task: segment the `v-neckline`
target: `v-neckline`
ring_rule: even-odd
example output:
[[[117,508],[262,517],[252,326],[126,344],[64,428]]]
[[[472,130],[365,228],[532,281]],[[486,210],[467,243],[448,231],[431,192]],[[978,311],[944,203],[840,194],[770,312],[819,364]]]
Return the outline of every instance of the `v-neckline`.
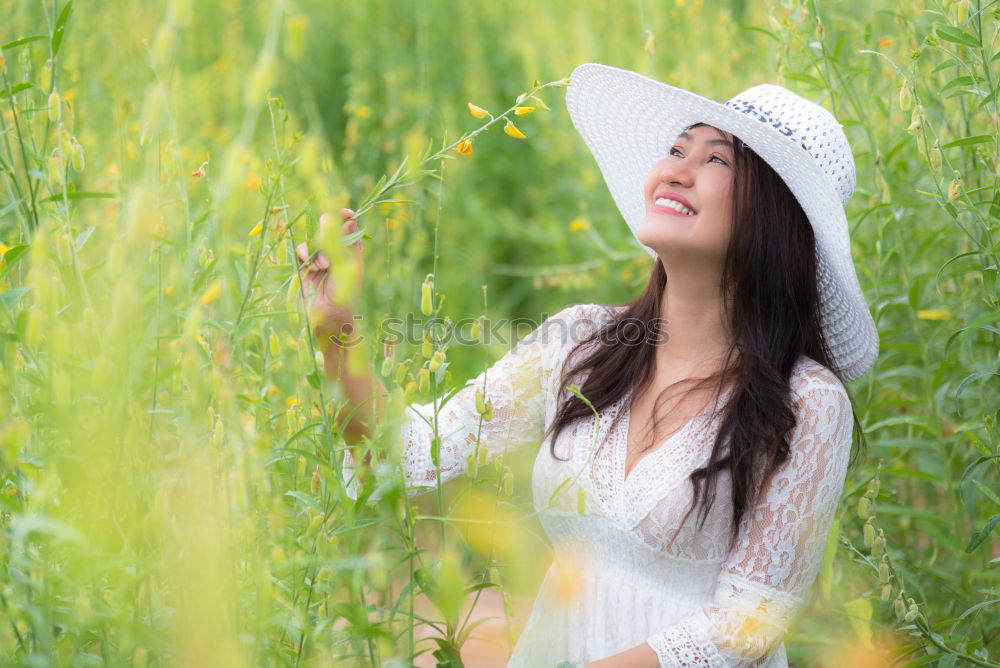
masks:
[[[647,460],[656,456],[660,456],[669,449],[668,446],[679,437],[689,432],[694,424],[702,421],[711,413],[710,406],[715,405],[715,401],[710,401],[695,415],[663,440],[657,446],[647,449],[634,463],[630,471],[625,470],[628,458],[629,442],[629,431],[631,422],[632,394],[631,389],[623,398],[624,405],[622,409],[624,413],[620,428],[622,429],[621,446],[615,454],[618,460],[620,475],[616,476],[619,487],[624,490],[635,475],[637,471]],[[720,395],[718,404],[724,406],[733,388],[729,388]]]

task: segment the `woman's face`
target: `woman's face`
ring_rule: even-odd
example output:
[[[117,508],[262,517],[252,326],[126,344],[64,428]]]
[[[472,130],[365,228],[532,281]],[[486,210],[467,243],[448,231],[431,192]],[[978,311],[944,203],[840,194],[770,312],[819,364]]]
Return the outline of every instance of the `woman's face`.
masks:
[[[731,198],[734,176],[734,152],[731,135],[710,126],[699,126],[682,133],[670,147],[666,156],[654,165],[647,178],[644,189],[646,219],[637,230],[638,240],[652,248],[666,261],[672,259],[722,264],[730,236]],[[662,197],[670,199],[678,198],[687,205],[689,211],[681,213],[655,202]]]

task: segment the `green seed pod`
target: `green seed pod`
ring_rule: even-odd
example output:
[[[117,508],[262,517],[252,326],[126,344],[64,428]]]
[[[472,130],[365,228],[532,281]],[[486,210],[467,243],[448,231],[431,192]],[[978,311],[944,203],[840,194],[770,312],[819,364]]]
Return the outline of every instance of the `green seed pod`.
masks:
[[[421,353],[424,359],[430,359],[433,355],[433,342],[429,331],[425,333],[424,339],[422,344]]]
[[[405,379],[408,372],[408,364],[401,362],[397,364],[395,371],[395,380],[397,385],[401,385]]]
[[[479,464],[484,465],[488,462],[489,451],[484,443],[480,443],[477,447],[477,452],[478,460]]]
[[[316,584],[324,584],[329,581],[331,576],[332,572],[329,566],[323,566],[317,574],[316,579]]]
[[[474,452],[469,452],[466,457],[468,475],[473,478],[477,478],[478,468],[478,463]]]
[[[425,393],[429,391],[430,387],[430,373],[427,367],[422,367],[419,371],[419,389],[421,393]]]
[[[72,151],[72,165],[74,170],[81,173],[85,167],[85,155],[84,150],[81,144],[77,142],[73,144]]]
[[[935,144],[929,151],[930,164],[934,171],[940,171],[942,164],[942,155],[937,141]]]
[[[421,286],[421,311],[423,315],[430,315],[433,311],[433,281],[432,274],[429,274]]]
[[[880,582],[884,584],[889,582],[890,578],[890,568],[887,557],[883,556],[879,564],[878,569],[879,578]]]
[[[48,99],[47,109],[49,121],[52,123],[58,123],[61,118],[61,99],[57,90],[54,88]]]
[[[907,610],[904,616],[904,621],[909,622],[913,621],[916,617],[919,611],[919,609],[917,605],[911,597],[908,600],[909,605]]]
[[[381,368],[381,374],[383,377],[387,377],[391,375],[393,371],[393,358],[389,357],[384,359]],[[404,369],[405,372],[405,366]]]
[[[477,389],[475,393],[475,403],[476,409],[478,414],[482,415],[486,411],[484,400],[484,395],[482,389]]]
[[[483,414],[483,419],[488,422],[493,419],[493,405],[491,400],[487,400],[485,404],[485,410]]]
[[[318,533],[323,523],[324,517],[322,513],[317,513],[312,519],[305,533],[306,538],[312,538]]]
[[[957,177],[951,181],[948,188],[947,199],[948,202],[957,202],[961,195],[962,179]]]
[[[883,602],[888,602],[891,596],[892,590],[891,584],[886,583],[881,586],[881,590],[880,599]]]
[[[297,476],[299,479],[303,478],[306,470],[307,461],[304,457],[300,456],[297,462]],[[293,415],[293,413],[289,411],[289,415]]]
[[[878,533],[873,542],[872,549],[872,554],[875,556],[880,556],[884,554],[885,548],[885,539],[883,530],[879,528]]]
[[[872,499],[876,498],[880,488],[880,480],[878,476],[874,476],[869,482],[867,486],[867,495],[871,497]]]
[[[418,389],[418,385],[417,382],[410,380],[406,385],[404,391],[404,400],[408,403],[412,402],[414,396]]]
[[[872,548],[875,538],[875,529],[870,518],[865,524],[863,529],[864,543],[867,548]]]
[[[586,492],[582,487],[578,487],[577,494],[577,513],[580,515],[584,515],[586,506]]]
[[[429,368],[430,372],[437,372],[446,359],[444,352],[438,349],[433,355],[429,363]]]
[[[480,332],[480,324],[479,317],[472,322],[471,328],[471,335],[474,340],[478,342],[480,339],[481,330]]]
[[[868,519],[870,512],[870,500],[867,496],[863,496],[858,500],[857,511],[858,516],[862,519]]]
[[[513,494],[513,475],[509,466],[504,466],[502,478],[503,480],[503,486],[505,495],[510,496]]]
[[[923,117],[921,105],[914,105],[911,115],[911,122],[906,131],[912,135],[917,135],[919,132],[923,121]]]
[[[277,334],[272,330],[269,336],[269,350],[272,357],[278,357],[280,354],[280,343]]]
[[[314,495],[319,493],[321,484],[321,477],[318,469],[313,472],[310,482],[310,487],[311,491]]]
[[[906,614],[906,607],[901,595],[897,595],[893,605],[894,612],[898,621],[902,621]]]
[[[905,111],[912,108],[912,96],[908,82],[904,80],[904,82],[900,90],[899,97],[899,101],[900,109]]]

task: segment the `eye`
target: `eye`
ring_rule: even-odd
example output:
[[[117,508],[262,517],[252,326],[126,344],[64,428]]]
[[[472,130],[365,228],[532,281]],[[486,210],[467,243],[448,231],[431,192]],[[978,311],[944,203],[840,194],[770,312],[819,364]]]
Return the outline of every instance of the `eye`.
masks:
[[[714,154],[710,157],[719,160],[720,164],[727,165],[728,167],[728,163],[726,161],[716,154]],[[679,151],[678,147],[672,147],[667,155],[673,155],[675,151]]]

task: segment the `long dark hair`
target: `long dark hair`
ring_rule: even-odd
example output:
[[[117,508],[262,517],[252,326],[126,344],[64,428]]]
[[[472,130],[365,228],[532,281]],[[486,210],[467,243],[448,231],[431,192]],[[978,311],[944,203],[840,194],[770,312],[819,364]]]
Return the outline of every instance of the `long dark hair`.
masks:
[[[708,376],[686,379],[670,385],[691,384],[689,391],[713,387],[716,401],[726,386],[733,390],[721,412],[721,421],[708,464],[690,473],[694,499],[680,526],[700,502],[699,529],[703,526],[715,497],[715,477],[726,469],[731,474],[733,519],[729,547],[734,546],[742,522],[763,487],[789,456],[788,439],[797,423],[789,384],[794,365],[805,354],[831,371],[843,382],[842,372],[836,368],[821,328],[814,233],[805,213],[781,177],[769,165],[739,139],[728,135],[734,141],[735,155],[731,233],[721,278],[732,342],[719,371]],[[661,260],[657,259],[646,289],[602,327],[574,347],[564,360],[557,397],[566,396],[546,434],[552,433],[550,447],[553,458],[559,433],[576,420],[592,415],[592,409],[577,397],[566,393],[567,386],[578,374],[587,376],[579,391],[599,412],[612,405],[631,390],[636,397],[649,385],[653,373],[656,343],[651,336],[636,336],[635,328],[649,331],[660,322],[659,310],[668,278]],[[854,442],[849,463],[852,468],[867,446],[851,397]],[[576,353],[596,342],[594,349],[576,364],[570,364]]]

